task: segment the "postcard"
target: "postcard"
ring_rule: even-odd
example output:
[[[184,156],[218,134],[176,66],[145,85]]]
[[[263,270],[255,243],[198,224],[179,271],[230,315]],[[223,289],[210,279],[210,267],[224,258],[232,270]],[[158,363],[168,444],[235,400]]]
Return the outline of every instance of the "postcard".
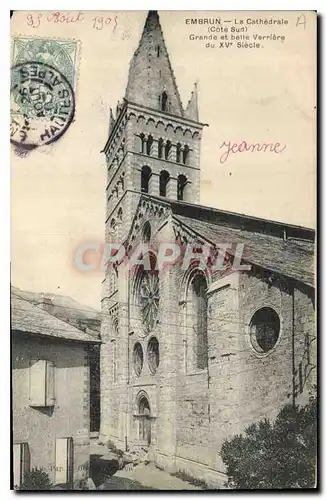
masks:
[[[11,216],[12,488],[18,490],[254,490],[307,489],[317,488],[317,347],[315,297],[316,220],[317,12],[309,11],[48,11],[14,11],[11,20],[10,132],[12,192]]]

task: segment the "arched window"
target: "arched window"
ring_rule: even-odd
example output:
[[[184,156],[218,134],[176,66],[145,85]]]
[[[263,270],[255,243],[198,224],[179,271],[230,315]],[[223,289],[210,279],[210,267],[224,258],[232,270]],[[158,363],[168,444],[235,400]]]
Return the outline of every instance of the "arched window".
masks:
[[[158,142],[158,157],[160,160],[163,156],[163,153],[164,141],[161,137]]]
[[[161,95],[161,110],[163,111],[167,111],[168,109],[168,96],[166,92],[164,91]]]
[[[182,174],[178,176],[177,185],[177,199],[181,201],[183,201],[185,196],[185,189],[187,182],[186,176],[182,175]]]
[[[207,297],[206,293],[207,289],[207,282],[204,274],[201,270],[196,270],[189,281],[187,296],[187,317],[188,321],[187,326],[187,346],[188,356],[187,365],[191,370],[202,370],[206,368],[208,363],[208,349],[207,326]]]
[[[141,176],[141,192],[148,193],[149,191],[149,181],[151,174],[151,170],[148,166],[144,166],[142,167]]]
[[[176,162],[179,163],[181,162],[181,157],[182,147],[180,143],[177,143],[176,150]]]
[[[279,336],[280,328],[280,322],[279,317],[275,310],[269,307],[263,307],[257,311],[253,316],[250,323],[250,330],[251,342],[255,350],[259,353],[266,353],[272,349],[276,344]]]
[[[117,217],[120,222],[122,221],[123,211],[121,207],[120,207],[117,214]]]
[[[151,151],[153,142],[153,137],[150,135],[147,140],[146,145],[146,153],[147,155],[151,155]]]
[[[189,146],[187,145],[185,145],[183,151],[183,164],[188,164],[189,154]]]
[[[170,140],[167,140],[165,147],[165,159],[169,159],[169,155],[171,148],[172,145]]]
[[[146,143],[145,135],[142,132],[139,137],[140,137],[140,152],[144,154],[145,153]]]
[[[159,58],[161,53],[161,49],[160,45],[157,45],[157,49],[156,47],[157,53],[157,58]]]
[[[167,195],[167,187],[170,177],[168,172],[167,171],[163,171],[160,173],[159,186],[159,192],[160,196],[162,196],[166,197]]]
[[[149,445],[151,444],[151,412],[149,402],[146,396],[143,394],[139,401],[138,409],[139,413],[139,439]]]

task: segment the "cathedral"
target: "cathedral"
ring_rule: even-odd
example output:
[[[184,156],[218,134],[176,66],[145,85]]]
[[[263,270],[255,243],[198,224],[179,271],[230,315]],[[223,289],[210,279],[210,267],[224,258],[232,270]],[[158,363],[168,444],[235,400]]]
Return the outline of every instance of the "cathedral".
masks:
[[[101,368],[101,412],[100,441],[122,450],[131,452],[146,451],[150,461],[171,472],[179,471],[217,486],[225,481],[225,472],[219,451],[224,440],[244,431],[247,426],[264,418],[274,418],[284,404],[304,404],[315,386],[316,360],[314,277],[314,230],[211,208],[200,205],[200,148],[204,125],[198,114],[198,93],[196,84],[187,105],[183,108],[157,12],[149,10],[139,44],[130,63],[125,94],[115,111],[110,110],[109,134],[103,150],[107,163],[105,243],[122,243],[127,254],[143,242],[149,249],[150,268],[131,269],[125,257],[106,268],[102,285]],[[225,244],[226,250],[221,266],[201,265],[196,256],[187,268],[179,263],[161,268],[155,264],[159,245],[167,242],[202,249],[216,249]],[[236,249],[242,245],[242,266],[235,266]]]

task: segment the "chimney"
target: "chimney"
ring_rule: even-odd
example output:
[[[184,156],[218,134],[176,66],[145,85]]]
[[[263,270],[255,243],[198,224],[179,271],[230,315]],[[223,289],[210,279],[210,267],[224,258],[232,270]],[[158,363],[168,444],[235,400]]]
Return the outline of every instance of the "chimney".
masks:
[[[45,294],[41,294],[41,300],[38,304],[38,308],[39,307],[50,313],[52,312],[53,306],[52,300],[44,295]]]

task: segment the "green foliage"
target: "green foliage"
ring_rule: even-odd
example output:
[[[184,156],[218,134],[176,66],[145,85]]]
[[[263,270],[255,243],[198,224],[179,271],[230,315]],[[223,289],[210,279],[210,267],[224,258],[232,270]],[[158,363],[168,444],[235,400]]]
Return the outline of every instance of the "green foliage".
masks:
[[[20,490],[50,490],[52,485],[48,475],[44,470],[36,468],[31,470],[31,471],[25,474],[23,483]]]
[[[171,476],[176,477],[195,486],[197,486],[203,489],[209,489],[207,485],[206,481],[199,478],[196,478],[189,474],[183,471],[178,471],[174,473],[171,473]]]
[[[272,423],[266,419],[251,425],[245,430],[245,435],[238,435],[224,442],[221,449],[221,456],[227,470],[228,481],[225,486],[237,489],[248,489],[315,488],[315,480],[317,444],[317,400],[313,397],[308,405],[294,408],[290,405],[285,406],[278,415],[274,423]]]

